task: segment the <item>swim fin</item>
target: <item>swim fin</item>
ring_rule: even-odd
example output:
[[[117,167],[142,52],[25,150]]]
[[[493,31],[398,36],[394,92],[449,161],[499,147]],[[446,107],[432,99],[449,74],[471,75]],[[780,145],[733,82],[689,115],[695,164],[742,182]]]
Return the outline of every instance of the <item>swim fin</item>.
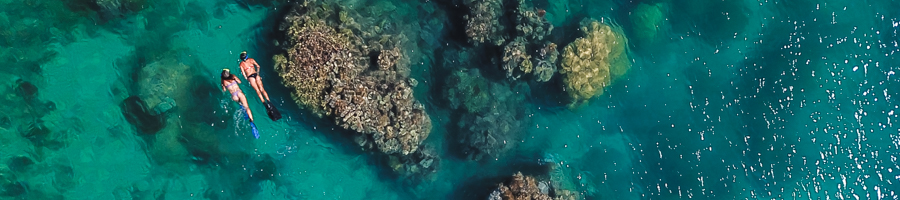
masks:
[[[253,122],[250,122],[251,128],[252,128],[252,132],[255,138],[258,139],[260,136],[257,128]]]
[[[251,121],[250,122],[251,127],[252,131],[252,132],[255,138],[258,139],[260,136],[258,132],[258,130],[255,124]],[[249,120],[249,116],[246,112],[245,108],[242,105],[241,108],[245,113],[244,118],[245,116],[245,119]]]
[[[264,103],[265,109],[266,107],[267,114],[271,120],[276,121],[282,118],[282,116],[280,113],[270,101]]]

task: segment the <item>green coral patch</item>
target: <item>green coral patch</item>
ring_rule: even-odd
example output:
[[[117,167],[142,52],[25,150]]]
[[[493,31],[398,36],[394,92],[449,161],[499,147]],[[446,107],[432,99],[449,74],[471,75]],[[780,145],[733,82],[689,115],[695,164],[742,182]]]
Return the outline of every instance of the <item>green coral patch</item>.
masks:
[[[633,35],[642,43],[651,43],[657,39],[659,30],[666,18],[662,8],[665,5],[660,3],[650,4],[640,3],[629,16],[632,23],[633,23],[632,30]]]

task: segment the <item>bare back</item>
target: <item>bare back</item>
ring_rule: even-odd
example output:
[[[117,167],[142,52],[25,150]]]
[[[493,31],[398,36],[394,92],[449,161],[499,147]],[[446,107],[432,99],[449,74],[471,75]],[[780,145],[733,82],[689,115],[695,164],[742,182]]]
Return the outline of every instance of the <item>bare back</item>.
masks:
[[[231,80],[227,80],[222,82],[222,87],[226,90],[231,94],[232,100],[239,102],[241,101],[241,97],[243,97],[243,93],[238,85],[239,82],[235,79]]]
[[[232,93],[241,91],[238,85],[236,84],[239,83],[235,80],[226,80],[225,82],[224,80],[222,86]]]

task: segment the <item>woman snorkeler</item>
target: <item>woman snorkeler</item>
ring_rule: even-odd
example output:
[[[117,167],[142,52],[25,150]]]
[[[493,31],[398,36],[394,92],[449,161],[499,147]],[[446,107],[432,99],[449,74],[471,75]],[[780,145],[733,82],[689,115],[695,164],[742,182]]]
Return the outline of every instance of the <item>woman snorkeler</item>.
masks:
[[[229,69],[223,69],[221,76],[221,84],[223,92],[227,90],[231,93],[231,97],[233,101],[240,103],[243,108],[246,109],[248,117],[251,123],[253,122],[253,116],[248,104],[246,98],[244,94],[241,90],[238,85],[241,81],[231,74]]]

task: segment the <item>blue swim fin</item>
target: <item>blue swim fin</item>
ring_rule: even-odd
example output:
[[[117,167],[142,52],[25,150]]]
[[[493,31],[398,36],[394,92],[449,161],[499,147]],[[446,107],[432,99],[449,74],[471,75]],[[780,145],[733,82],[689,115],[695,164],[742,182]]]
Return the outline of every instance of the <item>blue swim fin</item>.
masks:
[[[258,130],[254,123],[251,121],[250,123],[253,135],[257,140],[260,137],[258,131]],[[249,114],[248,114],[243,106],[241,106],[241,109],[244,110],[245,114],[245,116],[244,114],[245,119],[249,120]]]
[[[250,123],[252,130],[252,132],[255,138],[258,139],[260,136],[257,128],[253,122]]]

